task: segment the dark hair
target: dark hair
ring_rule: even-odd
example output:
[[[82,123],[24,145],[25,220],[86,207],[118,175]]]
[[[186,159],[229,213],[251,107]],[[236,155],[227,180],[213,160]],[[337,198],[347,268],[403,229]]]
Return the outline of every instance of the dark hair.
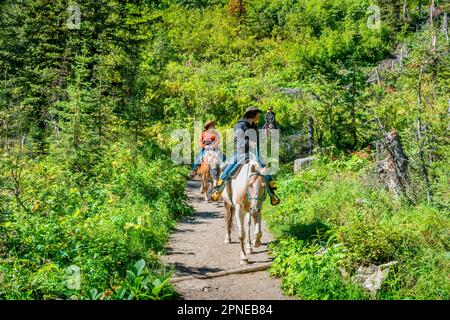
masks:
[[[260,113],[259,111],[250,111],[252,112],[248,112],[245,117],[245,118],[250,119],[255,118],[257,114],[261,114]]]

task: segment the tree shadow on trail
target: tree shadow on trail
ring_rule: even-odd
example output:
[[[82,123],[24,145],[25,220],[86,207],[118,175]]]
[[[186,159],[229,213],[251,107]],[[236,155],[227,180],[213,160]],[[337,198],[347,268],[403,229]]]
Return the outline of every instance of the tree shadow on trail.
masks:
[[[197,211],[194,215],[186,217],[180,223],[192,225],[195,224],[202,224],[207,222],[203,220],[218,219],[224,218],[223,217],[223,215],[217,212],[203,211]]]
[[[185,264],[181,263],[174,263],[173,265],[175,268],[176,272],[179,276],[194,275],[204,275],[208,273],[213,273],[221,271],[224,269],[211,267],[204,266],[200,267],[186,266]]]

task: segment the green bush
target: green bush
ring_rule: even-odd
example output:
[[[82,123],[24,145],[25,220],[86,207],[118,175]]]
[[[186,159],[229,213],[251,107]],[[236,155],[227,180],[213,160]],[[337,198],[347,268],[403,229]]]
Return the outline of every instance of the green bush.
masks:
[[[90,300],[96,300],[100,299],[109,300],[162,300],[173,296],[173,290],[169,284],[170,274],[163,277],[156,277],[151,275],[146,271],[144,270],[145,266],[145,261],[142,259],[135,263],[131,270],[127,270],[125,279],[122,284],[115,287],[99,293],[97,289],[94,288],[90,290],[88,295],[86,298]]]
[[[290,294],[295,294],[304,299],[349,299],[361,297],[355,283],[346,283],[337,268],[341,267],[349,276],[354,276],[359,266],[378,265],[392,261],[398,262],[377,294],[378,299],[448,299],[450,292],[449,280],[445,271],[449,264],[448,250],[450,246],[448,235],[450,224],[447,212],[427,204],[410,204],[402,198],[395,198],[375,183],[368,183],[372,178],[364,169],[368,165],[362,165],[352,157],[348,159],[349,163],[345,164],[346,158],[332,162],[323,160],[316,163],[310,168],[295,176],[282,175],[278,184],[281,203],[278,207],[266,206],[264,214],[271,230],[279,237],[279,243],[271,248],[276,258],[272,273],[283,278],[283,289]],[[315,255],[321,246],[327,248],[338,245],[337,249],[329,249],[323,257]],[[318,280],[328,278],[325,284]]]
[[[282,288],[287,295],[296,295],[303,299],[323,300],[336,299],[356,300],[367,299],[368,295],[356,284],[349,280],[344,280],[339,269],[345,256],[340,247],[328,247],[325,252],[320,253],[321,246],[317,245],[308,245],[304,241],[287,238],[270,247],[272,251],[276,256],[271,272],[273,276],[283,277]]]
[[[27,212],[11,201],[13,213],[8,220],[2,222],[1,227],[5,234],[1,239],[6,249],[0,264],[0,299],[29,299],[84,298],[93,287],[105,292],[112,277],[127,286],[129,292],[134,285],[127,282],[127,271],[135,261],[144,261],[149,267],[151,283],[158,287],[156,279],[166,279],[168,273],[160,268],[157,257],[163,250],[170,233],[178,218],[192,212],[186,201],[184,189],[186,169],[174,166],[163,158],[154,158],[148,149],[155,146],[143,144],[141,151],[125,148],[111,151],[110,157],[105,157],[92,177],[84,176],[81,180],[64,170],[64,164],[56,160],[29,164],[22,187],[22,201],[30,207]],[[81,287],[75,290],[67,288],[67,268],[74,265],[80,267]],[[136,298],[166,298],[174,292],[170,289],[164,289],[164,295],[145,296],[144,292]],[[107,175],[98,174],[106,170]]]

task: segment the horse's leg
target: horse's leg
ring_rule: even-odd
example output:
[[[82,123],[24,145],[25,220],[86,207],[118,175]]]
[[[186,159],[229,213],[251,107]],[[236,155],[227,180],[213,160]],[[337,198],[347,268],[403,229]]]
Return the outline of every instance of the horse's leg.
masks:
[[[246,244],[245,249],[246,247],[246,253],[252,253],[251,238],[251,215],[248,211],[245,215],[245,219],[246,235]]]
[[[226,202],[224,203],[225,209],[225,218],[226,230],[226,234],[224,242],[226,244],[230,244],[231,242],[231,230],[232,226],[233,210],[234,210],[228,202]]]
[[[203,194],[205,189],[204,184],[204,173],[202,169],[203,164],[199,169],[200,183],[200,193]]]
[[[201,178],[201,194],[204,194],[204,198],[206,202],[208,199],[207,193],[208,189],[208,173],[205,169],[203,163],[202,166],[202,170],[200,178]]]
[[[261,228],[261,212],[260,212],[255,216],[253,217],[255,225],[255,229],[254,232],[255,234],[254,247],[257,248],[261,245],[261,239],[262,235]]]
[[[206,201],[208,201],[208,194],[207,192],[209,184],[209,177],[208,173],[205,173],[204,190],[204,196],[205,194],[204,199]]]
[[[248,264],[248,260],[244,247],[245,236],[244,225],[244,221],[245,213],[240,206],[241,205],[237,205],[235,213],[238,226],[238,236],[240,243],[240,264]]]

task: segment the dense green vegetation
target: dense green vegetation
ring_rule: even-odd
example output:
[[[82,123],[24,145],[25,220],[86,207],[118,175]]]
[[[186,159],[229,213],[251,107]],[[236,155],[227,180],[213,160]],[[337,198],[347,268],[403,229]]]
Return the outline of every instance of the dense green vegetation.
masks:
[[[155,160],[151,153],[158,152],[153,145],[141,144],[134,154],[119,144],[112,147],[95,169],[97,174],[86,181],[87,176],[72,174],[60,157],[46,157],[45,161],[26,162],[26,166],[20,173],[21,203],[10,201],[2,208],[2,246],[6,246],[0,269],[2,276],[1,288],[2,298],[26,299],[85,298],[90,290],[97,289],[101,293],[109,287],[116,288],[122,284],[125,271],[143,257],[151,268],[153,280],[168,276],[157,261],[157,254],[162,251],[171,229],[179,216],[189,212],[185,204],[184,185],[186,171],[172,167],[170,160]],[[67,269],[71,265],[79,266],[81,274],[81,288],[68,289],[66,285],[68,276]],[[20,166],[25,165],[4,163],[2,169],[9,165]],[[4,186],[14,188],[11,183]]]
[[[165,280],[169,275],[157,260],[178,217],[189,213],[183,187],[187,170],[170,162],[171,129],[192,127],[193,121],[216,119],[220,128],[230,128],[248,106],[274,107],[284,143],[297,133],[300,148],[288,148],[288,143],[282,144],[281,161],[291,168],[291,161],[303,155],[307,124],[313,120],[317,156],[323,159],[311,169],[295,177],[289,169],[279,173],[281,206],[264,212],[279,240],[272,248],[276,258],[273,274],[284,277],[283,287],[287,293],[310,299],[369,298],[359,286],[339,274],[342,267],[352,276],[359,265],[399,261],[376,298],[448,299],[448,183],[449,179],[448,108],[450,81],[449,45],[443,30],[443,13],[450,11],[449,1],[438,0],[431,25],[428,0],[360,0],[238,0],[78,1],[81,17],[79,28],[66,23],[75,14],[66,1],[28,0],[4,0],[0,7],[0,299],[106,298],[121,299],[166,299],[174,293]],[[390,128],[397,128],[408,157],[409,187],[397,198],[385,190],[373,174],[374,160],[342,159],[344,153],[360,150],[380,139]],[[376,65],[398,53],[399,44],[408,49],[400,64],[380,71],[380,81],[367,82]],[[81,289],[67,289],[67,267],[75,265],[81,269]],[[367,9],[374,3],[381,8],[381,28],[368,28],[367,21],[373,13]],[[314,254],[321,248],[330,248],[323,256]]]
[[[280,206],[266,212],[266,217],[279,241],[271,246],[276,256],[272,274],[284,277],[282,286],[285,292],[307,299],[353,299],[370,298],[356,284],[354,276],[358,267],[373,264],[379,265],[393,261],[398,262],[377,294],[378,299],[450,299],[449,279],[445,275],[449,266],[448,253],[448,233],[449,227],[448,212],[426,204],[409,205],[405,199],[395,199],[377,183],[373,179],[366,161],[354,156],[348,159],[328,162],[325,158],[295,177],[287,175],[279,182],[281,196],[285,200]],[[342,277],[340,267],[344,270],[348,278]],[[326,250],[323,256],[316,253]]]

